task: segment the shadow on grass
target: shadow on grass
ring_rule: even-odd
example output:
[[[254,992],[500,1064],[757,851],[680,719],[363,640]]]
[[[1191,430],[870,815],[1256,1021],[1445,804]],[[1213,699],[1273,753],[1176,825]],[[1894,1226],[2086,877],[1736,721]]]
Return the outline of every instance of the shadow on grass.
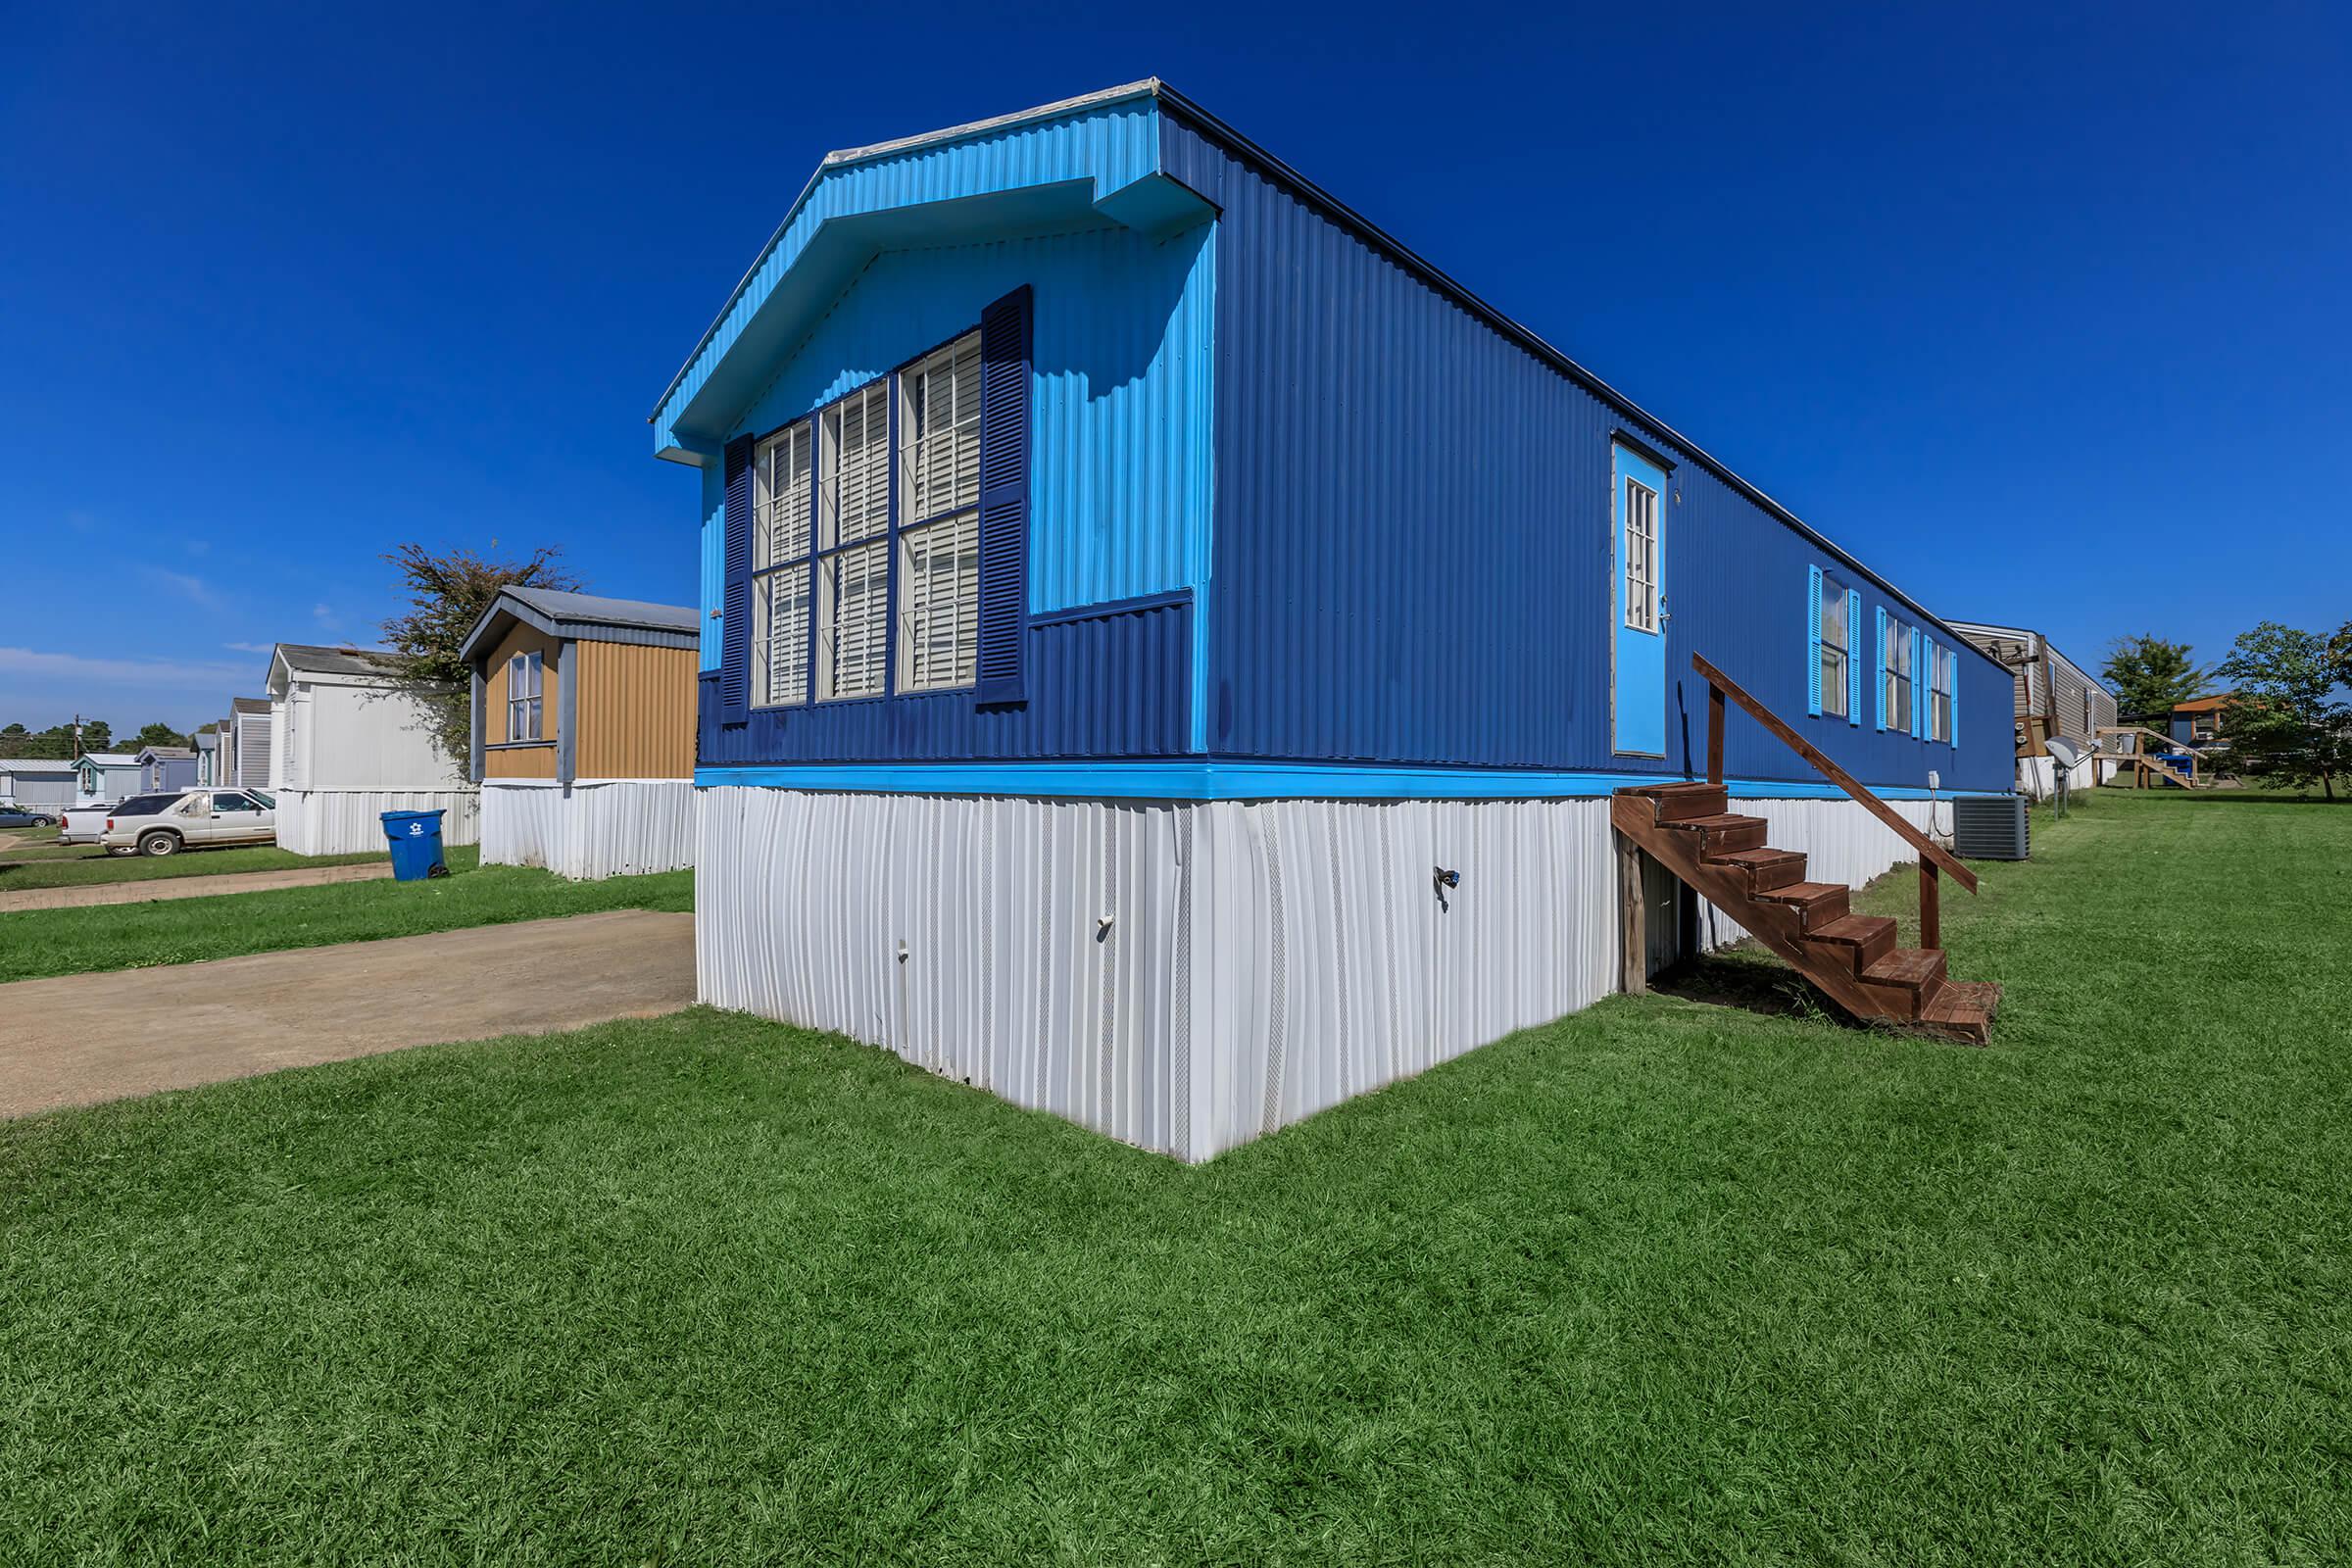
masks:
[[[1806,978],[1759,950],[1733,949],[1722,953],[1687,957],[1649,980],[1654,993],[1698,1003],[1737,1008],[1766,1016],[1798,1018],[1843,1028],[1861,1029]]]

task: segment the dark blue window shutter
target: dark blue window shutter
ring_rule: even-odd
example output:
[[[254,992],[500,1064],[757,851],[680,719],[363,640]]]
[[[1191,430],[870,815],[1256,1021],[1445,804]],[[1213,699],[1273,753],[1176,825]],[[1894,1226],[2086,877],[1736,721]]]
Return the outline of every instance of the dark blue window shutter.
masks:
[[[748,719],[749,651],[750,624],[749,598],[751,567],[754,439],[748,435],[729,440],[724,449],[724,587],[721,605],[721,657],[719,676],[720,722],[741,724]]]
[[[1023,655],[1027,622],[1027,555],[1031,424],[1032,292],[1026,284],[985,309],[981,318],[979,576],[976,700],[982,704],[1019,704],[1026,700]]]

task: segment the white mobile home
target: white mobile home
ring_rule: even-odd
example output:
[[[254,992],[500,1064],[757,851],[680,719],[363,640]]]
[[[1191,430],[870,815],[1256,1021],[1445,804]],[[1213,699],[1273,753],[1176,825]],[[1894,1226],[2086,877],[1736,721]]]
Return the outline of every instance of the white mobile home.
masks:
[[[477,838],[477,796],[459,763],[442,755],[433,738],[434,716],[428,706],[395,680],[384,650],[278,644],[270,662],[269,788],[276,794],[279,846],[306,855],[358,853],[382,848],[381,811],[443,809],[445,843],[472,844]]]
[[[76,791],[76,765],[71,760],[0,760],[0,802],[27,808],[57,809],[73,805]]]

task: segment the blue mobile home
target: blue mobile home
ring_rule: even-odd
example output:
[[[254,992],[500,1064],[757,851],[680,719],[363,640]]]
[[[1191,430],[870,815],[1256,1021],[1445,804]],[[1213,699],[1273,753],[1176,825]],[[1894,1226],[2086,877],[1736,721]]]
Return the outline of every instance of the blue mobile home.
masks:
[[[1690,668],[1701,654],[1918,825],[1948,828],[1951,795],[2010,791],[2009,676],[1899,590],[1690,442],[1179,94],[1150,82],[825,159],[652,415],[657,455],[702,468],[700,981],[704,1000],[838,1030],[1130,1141],[1197,1159],[1609,992],[1621,972],[1610,796],[1706,769],[1708,690]],[[1857,882],[1912,853],[1763,727],[1734,719],[1724,757],[1729,792],[1826,877]],[[1689,938],[1688,918],[1648,937],[1655,958]]]

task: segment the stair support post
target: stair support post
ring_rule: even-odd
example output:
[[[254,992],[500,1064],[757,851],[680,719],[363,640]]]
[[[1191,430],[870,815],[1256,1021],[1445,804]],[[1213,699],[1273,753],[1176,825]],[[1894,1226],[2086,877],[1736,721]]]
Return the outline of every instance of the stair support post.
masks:
[[[1941,873],[1933,861],[1923,858],[1919,863],[1921,880],[1920,895],[1920,946],[1924,949],[1940,949],[1939,883]]]
[[[1612,833],[1615,847],[1621,909],[1621,948],[1620,990],[1629,995],[1646,994],[1646,918],[1642,853],[1636,841],[1621,830]]]
[[[1718,785],[1724,783],[1723,759],[1726,712],[1726,698],[1722,689],[1710,682],[1709,688],[1708,738],[1708,783]]]

